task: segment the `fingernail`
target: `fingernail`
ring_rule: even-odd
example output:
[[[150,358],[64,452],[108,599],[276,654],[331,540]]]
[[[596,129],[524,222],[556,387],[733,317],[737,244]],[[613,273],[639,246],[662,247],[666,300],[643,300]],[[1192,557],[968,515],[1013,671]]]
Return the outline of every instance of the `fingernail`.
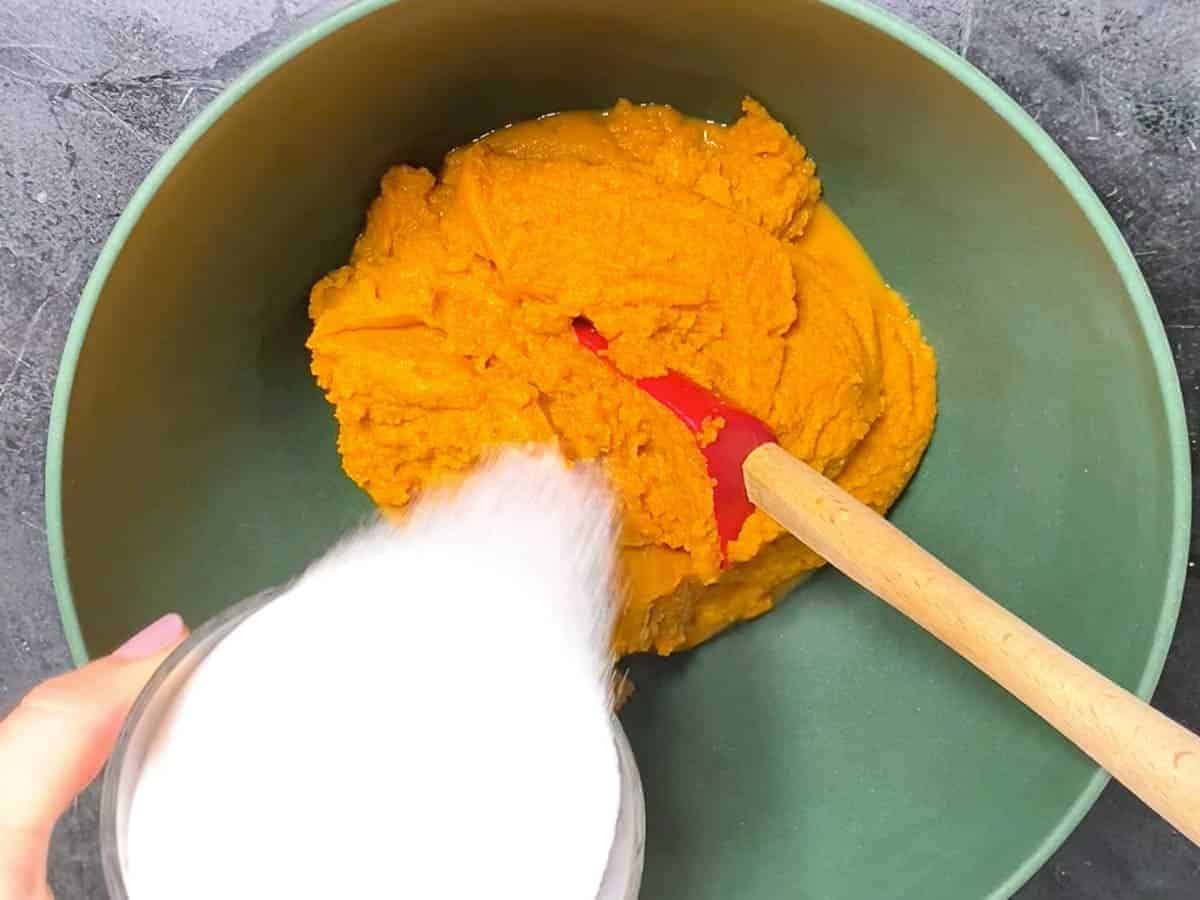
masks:
[[[172,612],[165,615],[147,626],[129,639],[113,652],[113,656],[123,659],[132,660],[148,657],[171,645],[183,635],[185,627],[182,617],[177,613]]]

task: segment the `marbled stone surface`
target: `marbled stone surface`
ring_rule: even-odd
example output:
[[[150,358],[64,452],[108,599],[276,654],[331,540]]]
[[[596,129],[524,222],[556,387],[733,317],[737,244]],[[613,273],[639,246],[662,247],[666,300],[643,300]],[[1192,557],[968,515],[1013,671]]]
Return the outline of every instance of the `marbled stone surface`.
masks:
[[[50,396],[61,349],[80,291],[101,245],[133,191],[160,153],[221,87],[269,48],[346,3],[333,0],[1,0],[0,5],[0,714],[38,680],[67,666],[68,658],[50,587],[43,517],[43,471]],[[1200,0],[884,0],[884,7],[924,29],[981,68],[1019,101],[1066,150],[1103,199],[1147,274],[1174,350],[1185,395],[1193,447],[1200,424]],[[1076,833],[1019,895],[1024,900],[1095,898],[1192,898],[1200,896],[1200,852],[1118,786],[1110,786]],[[1200,580],[1189,574],[1181,621],[1154,703],[1193,729],[1200,729]],[[51,878],[59,900],[104,897],[96,853],[95,790],[84,796],[57,829]]]

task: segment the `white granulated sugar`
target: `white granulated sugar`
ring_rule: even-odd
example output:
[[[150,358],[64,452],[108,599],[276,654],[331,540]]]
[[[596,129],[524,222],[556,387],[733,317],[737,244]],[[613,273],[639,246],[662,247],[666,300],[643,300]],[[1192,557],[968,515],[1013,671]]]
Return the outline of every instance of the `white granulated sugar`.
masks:
[[[619,776],[609,711],[614,526],[611,500],[594,472],[566,469],[556,457],[508,452],[457,492],[422,501],[401,526],[376,524],[346,539],[283,594],[237,627],[197,668],[154,741],[130,805],[127,874],[131,900],[275,898],[520,898],[524,900],[591,900],[597,893],[613,838],[619,803]]]

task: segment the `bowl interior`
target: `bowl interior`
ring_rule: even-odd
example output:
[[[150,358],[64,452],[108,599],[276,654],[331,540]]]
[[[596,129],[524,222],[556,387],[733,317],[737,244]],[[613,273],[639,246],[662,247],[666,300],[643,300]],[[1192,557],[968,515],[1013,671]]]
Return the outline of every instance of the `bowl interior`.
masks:
[[[51,448],[49,512],[58,586],[77,653],[103,653],[149,618],[175,608],[196,623],[242,597],[287,578],[370,507],[339,469],[332,415],[307,372],[305,299],[312,281],[344,260],[383,170],[397,160],[435,165],[446,150],[489,129],[551,110],[607,106],[619,96],[670,103],[693,115],[731,119],[743,94],[753,94],[796,132],[817,158],[829,198],[919,316],[940,358],[941,421],[921,471],[895,513],[899,524],[1011,609],[1125,686],[1147,692],[1156,678],[1177,607],[1188,509],[1179,395],[1165,341],[1123,249],[1076,202],[1082,183],[1056,175],[1057,151],[1032,144],[977,93],[931,58],[892,35],[879,15],[808,3],[483,2],[388,5],[335,31],[210,109],[154,173],[103,255],[68,350]],[[835,573],[821,573],[776,612],[681,658],[633,662],[638,692],[624,718],[645,779],[649,831],[644,895],[655,899],[910,896],[955,899],[1008,895],[1068,831],[1101,786],[1095,768],[1033,716],[926,635]],[[341,640],[332,608],[329,639]]]

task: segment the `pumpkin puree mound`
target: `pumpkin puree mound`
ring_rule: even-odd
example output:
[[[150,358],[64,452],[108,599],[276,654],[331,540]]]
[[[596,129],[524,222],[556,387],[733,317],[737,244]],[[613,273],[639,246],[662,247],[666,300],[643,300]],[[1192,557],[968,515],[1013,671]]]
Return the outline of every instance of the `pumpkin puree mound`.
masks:
[[[823,562],[761,512],[754,512],[728,550],[732,566],[722,570],[709,478],[694,437],[675,416],[577,343],[571,321],[586,316],[609,341],[608,359],[627,376],[644,377],[676,370],[770,424],[783,446],[881,512],[890,506],[909,480],[930,438],[935,415],[935,358],[902,298],[886,286],[857,242],[820,198],[820,184],[805,150],[758,103],[746,99],[742,117],[730,127],[687,118],[670,108],[621,102],[607,112],[559,114],[509,127],[448,155],[440,178],[425,170],[400,165],[387,173],[348,264],[320,281],[311,292],[313,373],[336,409],[344,470],[382,507],[402,507],[424,487],[461,476],[495,445],[553,441],[570,460],[600,460],[622,502],[627,593],[614,638],[617,653],[680,651],[770,609],[788,586]]]

